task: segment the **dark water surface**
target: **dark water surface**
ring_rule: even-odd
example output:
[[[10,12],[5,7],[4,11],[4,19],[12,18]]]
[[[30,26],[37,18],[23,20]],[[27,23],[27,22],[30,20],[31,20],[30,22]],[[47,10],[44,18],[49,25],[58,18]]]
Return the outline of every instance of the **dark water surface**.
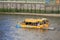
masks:
[[[17,28],[15,27],[17,23],[17,22],[21,22],[22,21],[26,18],[43,18],[40,16],[33,16],[19,15],[0,15],[0,40],[60,40],[60,18],[58,17],[45,17],[49,19],[50,23],[50,27],[53,27],[57,29],[53,30],[48,30],[41,32],[41,30],[39,29],[29,29]]]

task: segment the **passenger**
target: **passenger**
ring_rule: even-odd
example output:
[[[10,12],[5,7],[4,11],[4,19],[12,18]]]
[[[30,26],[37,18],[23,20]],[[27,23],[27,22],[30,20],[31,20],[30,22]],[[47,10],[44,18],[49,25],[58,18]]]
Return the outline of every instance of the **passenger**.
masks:
[[[38,22],[37,25],[38,26],[41,24]]]
[[[46,24],[46,21],[43,21],[44,24]]]

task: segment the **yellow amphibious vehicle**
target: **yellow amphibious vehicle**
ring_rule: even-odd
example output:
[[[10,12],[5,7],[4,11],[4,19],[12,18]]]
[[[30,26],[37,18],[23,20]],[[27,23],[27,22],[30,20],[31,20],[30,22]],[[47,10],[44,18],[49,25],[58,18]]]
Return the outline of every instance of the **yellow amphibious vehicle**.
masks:
[[[40,19],[34,19],[30,18],[32,19],[28,18],[26,19],[22,22],[17,24],[21,27],[24,28],[37,28],[44,29],[49,27],[49,23],[48,19],[44,18]]]

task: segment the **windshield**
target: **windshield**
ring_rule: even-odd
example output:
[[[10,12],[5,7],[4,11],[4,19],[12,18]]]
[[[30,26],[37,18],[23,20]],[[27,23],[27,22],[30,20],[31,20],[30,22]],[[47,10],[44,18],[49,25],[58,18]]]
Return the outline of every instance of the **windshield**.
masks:
[[[44,24],[48,23],[48,20],[43,20],[43,24]]]

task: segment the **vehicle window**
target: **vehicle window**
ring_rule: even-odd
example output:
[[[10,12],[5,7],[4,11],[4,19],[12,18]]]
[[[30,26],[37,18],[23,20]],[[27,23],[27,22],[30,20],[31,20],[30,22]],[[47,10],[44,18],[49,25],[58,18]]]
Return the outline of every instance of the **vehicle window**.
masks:
[[[31,25],[31,22],[26,22],[25,24],[27,25]]]
[[[30,22],[25,22],[26,25],[38,26],[43,24],[43,22],[32,23]]]
[[[44,19],[43,24],[46,24],[46,21]]]
[[[27,25],[37,26],[37,23],[25,22],[26,26]]]

